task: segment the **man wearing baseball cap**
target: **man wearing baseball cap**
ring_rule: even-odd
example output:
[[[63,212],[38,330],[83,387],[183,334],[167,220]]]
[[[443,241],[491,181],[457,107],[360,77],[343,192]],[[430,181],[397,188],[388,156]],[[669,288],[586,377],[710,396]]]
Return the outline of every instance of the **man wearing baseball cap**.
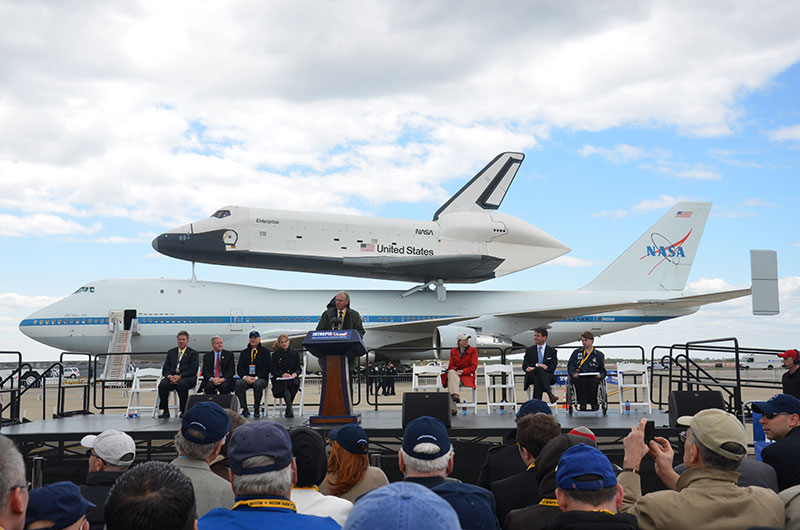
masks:
[[[339,525],[331,517],[321,517],[297,513],[295,504],[290,500],[292,485],[297,481],[297,467],[292,452],[292,443],[285,427],[274,422],[264,420],[244,425],[235,430],[231,437],[228,455],[230,466],[230,479],[235,495],[235,502],[232,509],[217,508],[211,511],[198,521],[199,530],[210,529],[274,528],[311,529],[340,529]]]
[[[89,471],[85,485],[80,486],[80,493],[96,506],[88,510],[87,517],[91,530],[101,530],[105,527],[104,504],[109,492],[116,481],[130,466],[134,462],[136,451],[135,441],[126,433],[114,430],[109,430],[96,435],[86,435],[81,440],[81,445],[87,449]]]
[[[606,455],[596,448],[585,444],[581,444],[568,448],[559,460],[556,472],[556,484],[555,495],[562,513],[555,517],[547,526],[548,530],[556,530],[583,527],[597,529],[633,530],[638,528],[637,518],[630,514],[616,514],[623,500],[623,487],[618,484],[616,475],[612,466]]]
[[[753,410],[762,414],[760,423],[767,437],[776,442],[765,447],[761,453],[763,462],[772,466],[776,471],[779,491],[800,484],[800,437],[800,399],[787,394],[778,394],[764,402],[754,402],[752,406]]]
[[[87,510],[94,505],[82,496],[78,487],[72,482],[64,481],[31,490],[26,513],[26,528],[31,530],[42,529],[65,530],[87,530],[89,526],[86,517]]]
[[[237,368],[238,378],[235,383],[235,394],[242,409],[241,415],[248,418],[250,414],[246,399],[246,390],[252,387],[254,398],[254,418],[260,418],[260,406],[263,394],[268,385],[271,366],[270,361],[271,352],[261,344],[260,333],[254,330],[249,333],[249,345],[240,352]]]
[[[791,395],[800,399],[800,352],[796,349],[790,349],[778,355],[782,360],[782,366],[788,370],[782,376],[782,393]]]
[[[449,362],[447,370],[442,376],[442,383],[450,394],[452,399],[451,414],[456,415],[457,411],[456,404],[460,402],[460,387],[463,386],[472,388],[476,388],[476,372],[478,364],[478,354],[477,349],[469,345],[470,334],[461,332],[457,336],[457,347],[450,350]]]
[[[406,482],[412,482],[428,487],[450,504],[457,513],[462,528],[469,530],[499,530],[494,499],[491,493],[480,487],[455,481],[446,480],[454,466],[454,452],[445,425],[439,420],[429,416],[422,416],[408,423],[405,429],[402,445],[398,454],[399,460],[398,464]]]
[[[768,489],[754,486],[737,487],[738,468],[747,451],[747,437],[744,427],[736,417],[720,409],[706,409],[692,416],[681,416],[677,422],[688,427],[684,447],[684,459],[687,469],[680,477],[672,468],[674,453],[668,440],[658,436],[646,446],[644,442],[644,431],[647,419],[632,427],[631,432],[623,441],[624,449],[623,472],[617,477],[625,492],[620,511],[636,515],[641,529],[676,529],[691,528],[695,530],[748,528],[752,526],[784,527],[784,505],[776,493]],[[638,470],[642,459],[649,452],[654,459],[656,473],[669,490],[658,491],[642,496]]]
[[[198,518],[214,508],[228,508],[233,505],[233,496],[230,483],[213,472],[209,466],[219,454],[231,425],[230,417],[222,407],[216,403],[210,401],[196,404],[183,415],[181,428],[174,438],[179,457],[170,462],[175,465],[191,480],[194,489]]]

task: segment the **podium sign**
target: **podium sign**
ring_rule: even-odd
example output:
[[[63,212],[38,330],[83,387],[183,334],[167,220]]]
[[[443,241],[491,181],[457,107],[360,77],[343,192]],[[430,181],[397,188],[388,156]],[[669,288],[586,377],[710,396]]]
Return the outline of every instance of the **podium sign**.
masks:
[[[333,426],[349,423],[360,423],[361,414],[353,414],[350,392],[348,358],[355,358],[367,353],[358,331],[352,330],[321,330],[308,332],[302,344],[306,350],[319,359],[323,370],[321,402],[318,415],[310,417],[309,424],[318,426],[325,425]]]

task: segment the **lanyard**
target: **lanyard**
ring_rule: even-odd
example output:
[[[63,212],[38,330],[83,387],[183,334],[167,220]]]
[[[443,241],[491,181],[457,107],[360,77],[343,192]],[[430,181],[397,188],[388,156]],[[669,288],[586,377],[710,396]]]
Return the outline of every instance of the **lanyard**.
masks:
[[[235,509],[240,506],[246,506],[256,508],[280,508],[289,509],[295,512],[297,511],[295,504],[292,501],[283,499],[253,499],[251,500],[243,500],[235,503],[232,509]]]
[[[598,509],[600,510],[591,510],[592,512],[596,512],[605,513],[613,516],[616,515],[616,514],[608,510],[602,509]]]
[[[536,462],[532,463],[526,468],[526,472],[527,471],[531,470],[535,468],[535,463]]]
[[[313,490],[319,492],[319,490],[318,486],[314,485],[307,487],[301,487],[295,486],[291,489],[296,490]]]
[[[254,348],[252,349],[251,350],[251,363],[249,364],[255,364],[255,359],[257,355],[257,350],[258,349]]]
[[[543,498],[539,503],[539,505],[553,507],[558,507],[558,501],[555,499]]]
[[[581,368],[582,366],[593,352],[593,348],[587,352],[584,349],[584,355],[582,360],[578,368]]]

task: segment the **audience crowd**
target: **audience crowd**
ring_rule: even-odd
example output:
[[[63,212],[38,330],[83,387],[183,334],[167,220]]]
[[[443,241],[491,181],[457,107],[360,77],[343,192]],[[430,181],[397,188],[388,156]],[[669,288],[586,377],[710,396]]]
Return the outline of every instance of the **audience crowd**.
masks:
[[[598,446],[594,432],[582,426],[564,434],[547,403],[535,398],[520,406],[514,430],[505,437],[505,444],[489,450],[475,486],[451,477],[457,457],[444,422],[424,415],[407,423],[396,461],[404,480],[390,484],[382,469],[370,465],[370,438],[360,425],[349,424],[325,433],[308,427],[287,428],[267,419],[247,420],[250,412],[242,399],[244,416],[209,400],[181,412],[181,425],[174,438],[177,457],[169,463],[154,461],[137,463],[136,445],[130,435],[112,429],[80,440],[88,457],[88,473],[83,486],[61,481],[29,491],[22,454],[8,438],[0,436],[0,530],[47,529],[109,530],[265,528],[290,529],[516,530],[551,529],[693,529],[800,528],[800,399],[786,393],[752,405],[769,442],[760,450],[761,462],[748,455],[748,436],[739,418],[722,410],[710,409],[677,419],[684,428],[679,447],[662,436],[645,441],[645,418],[624,439],[622,467],[614,466]],[[256,360],[263,354],[254,340],[245,352],[251,357],[238,371],[248,378],[235,389],[242,395],[247,386],[264,392],[265,385],[256,384],[268,370]],[[231,362],[218,344],[217,369],[208,376],[209,391],[231,390]],[[290,416],[295,389],[292,379],[296,368],[286,347],[278,372],[289,375],[280,391]],[[663,488],[644,493],[641,478],[643,460],[649,459]],[[188,353],[180,348],[172,362],[174,374]],[[684,455],[676,467],[676,451]],[[453,376],[451,391],[458,391]]]

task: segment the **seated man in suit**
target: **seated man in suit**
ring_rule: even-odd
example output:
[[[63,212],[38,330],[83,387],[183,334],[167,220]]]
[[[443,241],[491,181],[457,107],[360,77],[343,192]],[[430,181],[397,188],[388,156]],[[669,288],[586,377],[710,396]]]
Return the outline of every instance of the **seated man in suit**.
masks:
[[[169,418],[169,395],[171,391],[176,391],[179,397],[181,417],[185,411],[189,390],[195,388],[199,366],[199,356],[197,351],[188,347],[189,335],[187,331],[181,330],[177,335],[177,347],[168,351],[162,367],[163,378],[158,386],[161,413],[158,418]]]
[[[249,333],[249,345],[241,351],[237,367],[239,377],[235,385],[235,392],[244,417],[249,417],[250,413],[247,406],[246,395],[247,388],[252,388],[254,393],[254,418],[260,418],[260,406],[263,393],[268,385],[271,367],[270,362],[270,351],[261,344],[260,333],[254,330]]]
[[[233,381],[235,370],[233,353],[223,349],[223,339],[219,336],[214,336],[211,340],[212,351],[208,352],[204,355],[202,372],[203,380],[201,390],[207,394],[227,394],[232,392],[233,388]]]
[[[546,344],[548,333],[547,328],[536,328],[534,332],[534,345],[526,349],[522,367],[525,373],[524,390],[533,384],[533,399],[542,399],[543,393],[547,393],[551,403],[557,402],[557,398],[551,391],[551,386],[556,380],[554,373],[557,365],[557,350]]]

